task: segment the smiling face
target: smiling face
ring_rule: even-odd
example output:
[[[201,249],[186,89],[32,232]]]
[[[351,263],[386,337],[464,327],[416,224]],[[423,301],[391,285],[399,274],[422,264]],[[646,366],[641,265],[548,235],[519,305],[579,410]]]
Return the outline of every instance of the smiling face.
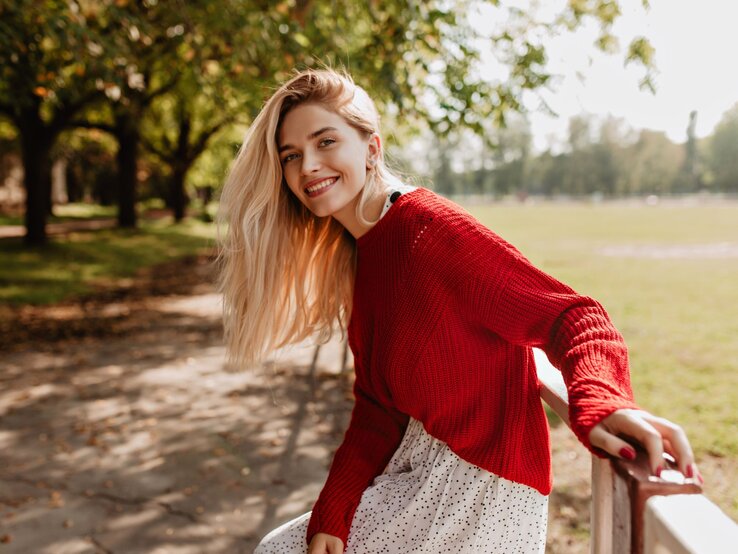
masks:
[[[350,217],[357,198],[366,181],[367,169],[378,154],[379,144],[377,135],[366,135],[347,123],[342,116],[315,103],[305,103],[292,108],[283,118],[278,137],[278,148],[285,181],[292,192],[311,212],[320,217],[334,216],[346,225],[343,220]]]

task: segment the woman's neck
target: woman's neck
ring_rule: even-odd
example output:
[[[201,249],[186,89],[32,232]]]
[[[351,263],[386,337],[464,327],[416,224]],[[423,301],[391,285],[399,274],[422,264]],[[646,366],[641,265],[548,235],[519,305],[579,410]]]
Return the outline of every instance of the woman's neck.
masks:
[[[372,223],[368,226],[359,221],[356,215],[357,211],[357,207],[361,194],[359,194],[347,205],[341,210],[331,215],[344,226],[355,239],[359,238],[367,232],[375,225],[379,218],[384,204],[387,192],[386,186],[381,186],[379,189],[367,203],[364,210],[363,216]]]

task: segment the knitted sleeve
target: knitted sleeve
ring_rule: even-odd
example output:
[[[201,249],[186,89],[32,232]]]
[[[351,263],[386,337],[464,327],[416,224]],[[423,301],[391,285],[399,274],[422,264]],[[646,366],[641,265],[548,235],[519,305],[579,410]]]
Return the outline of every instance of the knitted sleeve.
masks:
[[[360,387],[357,380],[354,385],[355,402],[350,423],[343,440],[333,459],[326,482],[312,511],[306,537],[308,545],[316,533],[321,532],[340,537],[346,547],[351,523],[363,492],[385,468],[401,441],[409,419],[407,415],[379,404]]]
[[[570,422],[575,435],[589,450],[600,457],[605,457],[605,453],[589,443],[588,436],[593,426],[617,409],[636,408],[631,387],[627,348],[623,338],[614,326],[602,305],[591,298],[578,294],[571,288],[533,266],[520,252],[476,221],[461,226],[465,249],[472,257],[468,266],[475,269],[467,271],[461,291],[464,306],[479,319],[484,326],[512,344],[543,349],[554,366],[561,371],[568,391]]]

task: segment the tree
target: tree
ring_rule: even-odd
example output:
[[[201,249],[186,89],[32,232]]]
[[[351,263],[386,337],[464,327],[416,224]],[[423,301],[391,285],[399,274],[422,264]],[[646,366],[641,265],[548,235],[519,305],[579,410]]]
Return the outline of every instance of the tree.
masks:
[[[627,163],[623,164],[626,175],[624,190],[622,192],[633,194],[663,194],[671,191],[673,183],[684,160],[684,151],[682,147],[671,142],[664,133],[650,130],[642,130],[637,141],[629,147],[626,156]]]
[[[83,107],[96,99],[100,94],[90,76],[98,69],[94,54],[100,49],[101,36],[83,13],[71,9],[67,2],[49,0],[41,2],[29,0],[1,0],[0,5],[0,113],[8,118],[18,131],[23,166],[26,195],[25,225],[26,229],[25,242],[29,244],[42,244],[46,241],[45,228],[46,219],[51,209],[51,150],[59,134],[70,125],[71,120]]]
[[[685,151],[684,162],[674,183],[674,190],[684,192],[691,192],[699,190],[702,185],[701,171],[698,148],[698,142],[696,136],[696,127],[697,111],[691,111],[689,117],[689,122],[687,130],[687,140],[685,144]]]
[[[179,79],[173,89],[153,102],[144,121],[142,139],[145,147],[168,167],[170,182],[166,200],[177,222],[183,218],[188,199],[185,183],[188,173],[216,134],[235,120],[245,124],[256,114],[262,100],[261,92],[266,86],[268,79],[277,72],[286,71],[295,60],[294,55],[275,56],[273,51],[282,52],[291,48],[285,42],[287,33],[281,32],[289,18],[288,4],[257,7],[248,2],[243,2],[231,7],[228,19],[207,9],[192,19],[193,25],[185,31],[185,46],[181,52]]]
[[[495,135],[495,147],[493,156],[494,162],[494,191],[498,194],[505,194],[513,191],[526,190],[527,186],[532,138],[529,123],[525,118],[524,117],[508,118],[505,127],[498,129]]]
[[[118,173],[118,224],[122,227],[136,227],[137,173],[142,119],[153,101],[173,88],[179,80],[179,71],[185,61],[182,57],[180,47],[187,42],[183,37],[203,8],[202,2],[177,3],[176,9],[165,3],[118,0],[113,4],[104,5],[98,17],[107,40],[107,48],[102,54],[106,71],[99,81],[107,96],[105,104],[88,111],[84,118],[75,120],[73,124],[80,127],[95,128],[109,132],[119,142],[116,157]]]
[[[156,139],[152,140],[146,136],[142,138],[147,149],[154,154],[170,168],[169,185],[166,201],[167,206],[172,208],[175,221],[181,221],[184,217],[188,199],[185,187],[185,180],[188,172],[200,155],[204,152],[211,137],[232,120],[233,116],[229,114],[223,115],[211,121],[203,127],[198,129],[198,119],[195,113],[197,109],[191,102],[197,100],[197,95],[181,100],[170,107],[168,102],[162,102],[163,106],[152,119],[163,122],[168,119],[172,122],[172,126],[160,125],[149,131],[150,135],[156,135]]]
[[[738,192],[738,103],[724,114],[709,142],[709,163],[712,175],[714,189],[723,191]]]
[[[531,165],[531,169],[529,175],[530,183],[529,188],[530,192],[543,194],[547,196],[553,196],[560,194],[569,192],[566,187],[566,172],[568,165],[568,155],[563,153],[555,155],[550,151],[546,151],[534,159]]]
[[[433,148],[435,154],[433,158],[436,162],[433,172],[433,179],[436,186],[436,190],[442,194],[448,195],[457,193],[459,188],[451,168],[450,152],[455,148],[450,142],[450,137],[444,137],[442,138],[435,138]]]
[[[589,152],[593,143],[593,122],[591,117],[586,115],[580,115],[570,118],[569,125],[569,151],[566,157],[566,167],[564,179],[565,191],[570,194],[581,195],[591,191],[592,170]]]

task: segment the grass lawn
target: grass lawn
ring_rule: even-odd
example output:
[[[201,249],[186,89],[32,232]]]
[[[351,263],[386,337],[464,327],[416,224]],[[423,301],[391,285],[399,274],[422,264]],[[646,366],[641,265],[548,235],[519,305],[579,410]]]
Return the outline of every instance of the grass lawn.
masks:
[[[56,223],[66,221],[82,220],[96,218],[115,217],[117,212],[116,206],[104,206],[81,203],[71,203],[64,205],[58,205],[54,207],[54,215],[48,218],[48,223]],[[24,225],[24,219],[22,215],[14,216],[0,214],[0,225]]]
[[[134,230],[111,229],[92,232],[71,233],[62,237],[51,237],[47,246],[29,249],[22,244],[22,239],[4,239],[0,251],[0,304],[47,304],[89,291],[96,284],[109,283],[132,275],[140,268],[206,250],[214,246],[215,229],[213,224],[207,224],[194,219],[188,219],[174,226],[168,219],[141,222],[139,228]]]
[[[738,203],[721,205],[677,206],[641,206],[614,204],[547,204],[531,205],[509,204],[469,206],[469,210],[489,227],[515,245],[536,265],[579,291],[601,301],[624,336],[630,348],[633,383],[637,401],[646,409],[676,422],[685,428],[698,458],[719,458],[735,469],[738,459],[738,258],[735,254],[715,258],[699,257],[699,245],[738,245]],[[738,485],[735,474],[728,473],[708,482],[706,492],[711,496],[709,485],[721,487],[722,507],[738,519]],[[647,247],[651,253],[673,253],[676,246],[686,247],[681,257],[631,256],[626,253],[605,255],[603,248]]]

